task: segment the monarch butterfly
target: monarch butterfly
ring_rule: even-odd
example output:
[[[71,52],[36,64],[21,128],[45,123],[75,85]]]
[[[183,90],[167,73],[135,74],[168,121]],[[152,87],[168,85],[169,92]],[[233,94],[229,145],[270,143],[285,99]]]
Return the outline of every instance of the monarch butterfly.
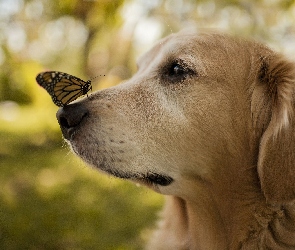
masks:
[[[92,88],[90,80],[86,81],[66,73],[55,71],[49,71],[43,72],[38,74],[36,78],[37,83],[47,91],[51,97],[53,101],[57,106],[62,107],[75,100],[79,97],[88,93]]]

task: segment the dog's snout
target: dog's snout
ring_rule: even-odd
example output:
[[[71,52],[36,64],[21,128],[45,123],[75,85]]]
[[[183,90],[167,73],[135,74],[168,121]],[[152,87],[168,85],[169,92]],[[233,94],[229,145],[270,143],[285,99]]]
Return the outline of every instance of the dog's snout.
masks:
[[[89,114],[89,112],[87,108],[82,104],[78,103],[74,103],[66,106],[59,109],[56,115],[58,122],[60,126],[65,139],[70,139],[74,131],[79,127],[81,123]]]

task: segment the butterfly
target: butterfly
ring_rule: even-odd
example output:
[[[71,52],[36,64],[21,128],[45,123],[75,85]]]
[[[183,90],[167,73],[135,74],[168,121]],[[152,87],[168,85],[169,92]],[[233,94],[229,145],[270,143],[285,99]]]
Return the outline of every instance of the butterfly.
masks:
[[[90,80],[86,81],[79,78],[66,73],[55,71],[49,71],[43,72],[38,74],[36,78],[37,83],[47,91],[51,97],[53,101],[57,106],[62,107],[77,99],[79,97],[88,93],[92,88]]]

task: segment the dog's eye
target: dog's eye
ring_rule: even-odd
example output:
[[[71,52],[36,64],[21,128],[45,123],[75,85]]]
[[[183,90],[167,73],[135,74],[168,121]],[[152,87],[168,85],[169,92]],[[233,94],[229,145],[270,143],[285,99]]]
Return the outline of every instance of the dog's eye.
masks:
[[[183,63],[178,62],[174,62],[167,66],[164,74],[166,79],[168,78],[168,80],[177,82],[182,81],[188,76],[192,74],[192,70],[182,64]]]
[[[169,74],[171,76],[179,76],[184,74],[185,73],[185,69],[180,65],[179,64],[175,64],[171,66]]]

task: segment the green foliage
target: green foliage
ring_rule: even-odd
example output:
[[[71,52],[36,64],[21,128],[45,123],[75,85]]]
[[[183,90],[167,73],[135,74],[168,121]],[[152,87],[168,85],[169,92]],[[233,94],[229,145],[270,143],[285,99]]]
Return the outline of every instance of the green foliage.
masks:
[[[95,170],[82,166],[78,160],[74,160],[72,155],[67,155],[69,149],[61,149],[62,142],[59,133],[44,131],[43,132],[22,134],[5,132],[0,133],[4,147],[0,150],[1,175],[0,179],[2,186],[0,193],[0,245],[1,249],[13,250],[18,249],[140,249],[142,242],[140,235],[146,227],[150,227],[155,219],[155,213],[161,204],[161,199],[154,194],[128,183],[99,175]],[[43,139],[36,141],[36,136]]]

